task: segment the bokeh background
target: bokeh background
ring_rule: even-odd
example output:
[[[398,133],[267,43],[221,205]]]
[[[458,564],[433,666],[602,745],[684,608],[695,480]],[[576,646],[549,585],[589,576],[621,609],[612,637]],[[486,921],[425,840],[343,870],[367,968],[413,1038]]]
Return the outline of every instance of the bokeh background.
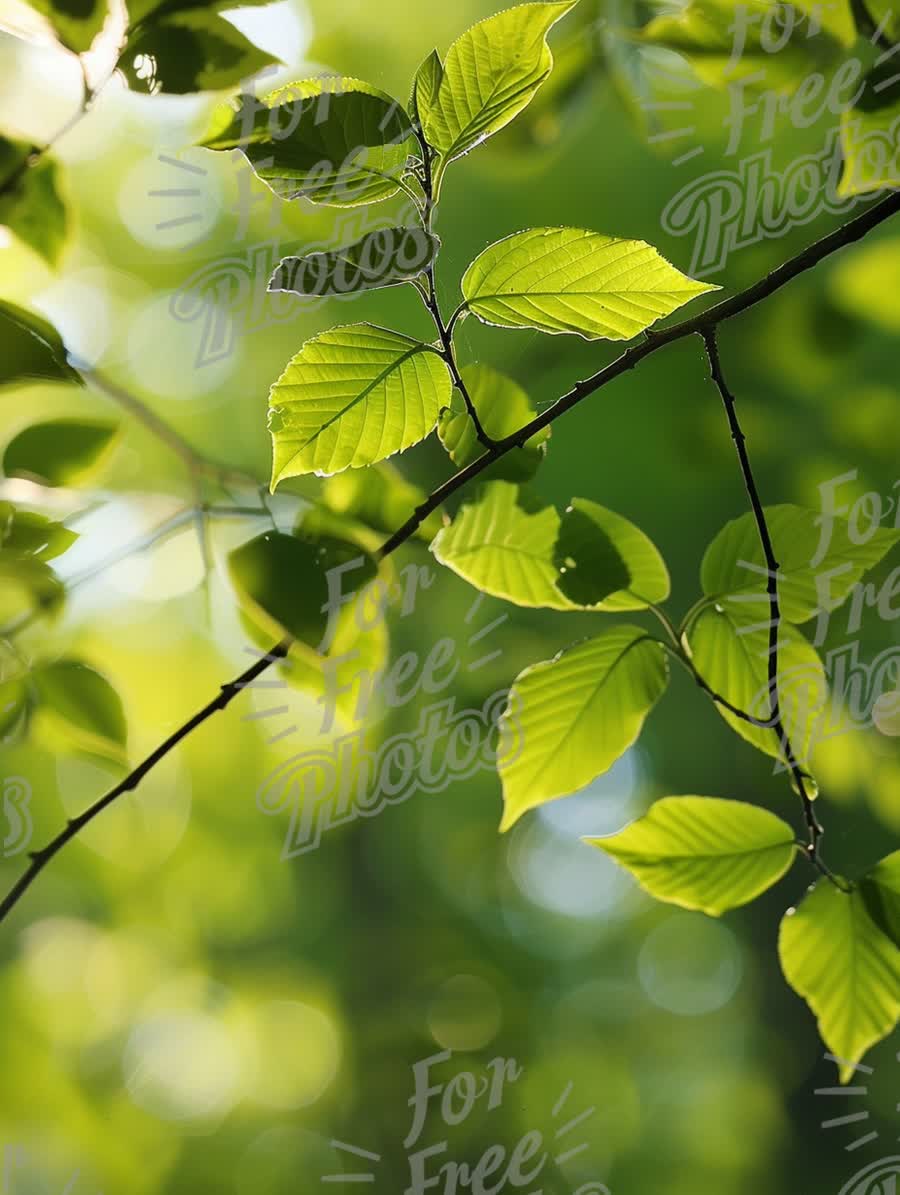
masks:
[[[327,834],[316,852],[281,858],[290,815],[259,812],[256,791],[281,760],[323,746],[315,697],[296,688],[249,692],[199,731],[54,862],[0,933],[0,1142],[10,1195],[66,1190],[144,1195],[207,1190],[263,1195],[320,1190],[322,1176],[371,1168],[377,1192],[405,1191],[413,1063],[450,1049],[444,1079],[514,1057],[524,1072],[493,1111],[483,1098],[462,1124],[446,1127],[434,1102],[420,1145],[448,1141],[448,1157],[473,1165],[491,1144],[504,1146],[595,1107],[576,1132],[589,1148],[541,1178],[548,1193],[604,1182],[615,1195],[834,1191],[868,1161],[898,1152],[900,1085],[897,1035],[869,1054],[864,1097],[817,1096],[835,1080],[808,1009],[782,982],[775,949],[778,921],[809,880],[799,868],[760,901],[720,922],[655,904],[580,836],[613,832],[666,792],[753,799],[795,819],[800,811],[782,775],[730,731],[686,676],[678,673],[636,747],[584,792],[546,807],[499,836],[500,784],[488,770]],[[0,294],[52,318],[79,359],[126,388],[207,455],[268,481],[267,390],[289,357],[319,328],[364,319],[429,336],[428,320],[410,287],[290,311],[259,295],[278,254],[345,238],[370,216],[275,202],[228,157],[192,148],[216,97],[139,97],[113,82],[58,148],[73,225],[58,272],[10,236],[0,242]],[[647,240],[688,271],[693,245],[662,228],[664,206],[691,178],[725,167],[724,96],[697,83],[674,56],[637,50],[627,33],[645,17],[638,8],[587,1],[554,32],[560,72],[522,119],[450,170],[439,210],[441,295],[451,310],[465,264],[491,241],[531,225],[572,225]],[[89,659],[123,695],[135,762],[249,662],[250,638],[222,563],[229,549],[265,529],[268,514],[210,522],[215,567],[207,580],[191,524],[111,566],[108,561],[193,500],[182,463],[141,425],[131,420],[99,479],[74,493],[3,481],[0,496],[70,519],[82,538],[58,564],[76,584],[64,618],[23,631],[23,651]],[[841,495],[874,492],[897,501],[900,230],[889,225],[722,330],[721,345],[766,500],[819,505],[819,484],[855,469]],[[557,422],[535,489],[560,505],[579,495],[614,508],[646,529],[668,559],[678,615],[695,600],[704,545],[747,504],[726,426],[698,344],[683,342],[659,354]],[[327,67],[368,80],[404,100],[417,63],[496,7],[480,0],[411,6],[398,0],[288,0],[233,19],[287,64],[272,85]],[[458,674],[457,707],[478,707],[522,669],[603,625],[602,617],[522,610],[487,598],[467,625],[475,591],[444,571],[410,619],[388,618],[391,659],[453,637],[465,663],[502,648],[487,666]],[[833,740],[816,759],[831,867],[853,876],[896,847],[900,824],[899,741],[870,727]],[[40,143],[78,106],[78,67],[56,48],[0,35],[0,108],[4,130]],[[614,346],[486,328],[467,320],[458,333],[463,360],[489,360],[522,382],[540,408],[616,354]],[[0,773],[28,779],[38,843],[117,778],[115,767],[31,739],[4,745]],[[2,443],[38,416],[117,411],[98,389],[38,384],[0,394]],[[739,290],[837,222],[829,214],[734,253],[709,280]],[[828,647],[860,639],[864,661],[898,644],[898,625],[871,614],[859,634],[834,616]],[[428,489],[450,470],[434,438],[398,459],[401,474]],[[641,106],[673,95],[688,103],[698,158],[675,166],[689,141],[657,137],[686,116]],[[778,129],[774,162],[822,147],[828,116],[808,130]],[[419,702],[374,721],[376,740],[415,726]],[[276,522],[322,488],[312,480],[269,502]],[[506,612],[510,617],[474,648],[466,637]],[[868,1121],[824,1129],[821,1122],[864,1111]],[[398,564],[429,562],[425,546],[411,545]],[[377,1162],[334,1149],[334,1139],[379,1155]],[[854,1152],[845,1147],[875,1129],[880,1137]],[[0,862],[4,889],[22,864]],[[201,300],[186,293],[204,270]],[[279,717],[249,716],[287,703]],[[180,186],[195,196],[153,195]],[[259,507],[253,489],[235,500]]]

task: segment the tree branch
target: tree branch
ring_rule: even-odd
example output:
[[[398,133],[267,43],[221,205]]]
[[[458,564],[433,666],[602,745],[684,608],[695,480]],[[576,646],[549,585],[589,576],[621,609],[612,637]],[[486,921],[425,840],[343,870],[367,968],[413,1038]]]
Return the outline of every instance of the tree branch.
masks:
[[[561,415],[664,346],[720,324],[749,309],[838,250],[865,236],[868,232],[900,211],[900,191],[867,209],[863,214],[810,246],[752,286],[691,319],[653,333],[585,381],[579,382],[571,391],[513,435],[498,442],[483,455],[442,484],[381,547],[376,557],[383,560],[414,536],[424,520],[445,501],[504,454],[521,445]],[[139,765],[117,788],[113,789],[72,822],[41,851],[36,852],[29,868],[0,905],[0,922],[10,913],[49,861],[87,824],[124,792],[132,791],[144,776],[181,741],[221,709],[225,708],[239,691],[289,652],[291,640],[283,640],[265,657],[223,689],[218,697],[196,714]]]

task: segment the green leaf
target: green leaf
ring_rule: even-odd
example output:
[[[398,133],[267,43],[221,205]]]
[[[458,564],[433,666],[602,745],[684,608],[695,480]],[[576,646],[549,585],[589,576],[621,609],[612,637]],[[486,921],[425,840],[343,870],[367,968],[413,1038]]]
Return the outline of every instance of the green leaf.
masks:
[[[782,615],[788,622],[803,623],[825,605],[830,609],[844,600],[863,575],[881,560],[900,539],[900,530],[879,527],[870,534],[868,525],[860,530],[838,515],[831,518],[794,505],[785,504],[764,508],[778,565],[779,603]],[[735,617],[744,622],[766,622],[770,610],[766,589],[768,572],[754,516],[750,512],[726,524],[707,549],[701,567],[701,582],[705,595],[735,610]],[[820,599],[817,585],[823,589],[824,601]]]
[[[622,624],[563,652],[552,660],[536,664],[517,676],[502,717],[498,766],[503,788],[504,810],[500,831],[508,830],[524,813],[549,800],[574,793],[606,770],[637,740],[646,717],[664,691],[668,680],[667,660],[661,645],[639,627]]]
[[[556,588],[557,569],[552,558],[561,520],[555,507],[541,504],[516,486],[503,481],[486,483],[475,500],[463,505],[450,526],[440,530],[430,548],[438,560],[483,592],[502,598],[520,606],[569,610],[578,608]]]
[[[534,418],[535,410],[525,390],[510,378],[487,365],[474,364],[462,368],[462,378],[485,431],[493,440],[500,440],[518,431]],[[455,392],[450,406],[441,413],[438,430],[441,441],[454,463],[461,468],[483,455],[484,450],[461,396]],[[533,476],[543,459],[550,435],[548,426],[532,436],[522,448],[513,448],[482,474],[487,478],[526,481]]]
[[[586,338],[629,339],[700,295],[720,288],[693,280],[682,274],[646,242],[620,239],[574,228],[534,228],[508,237],[490,246],[471,263],[462,279],[462,290],[468,309],[485,323],[512,328],[533,328],[553,334],[573,332]]]
[[[106,0],[28,0],[29,4],[49,20],[62,44],[71,50],[79,54],[89,49],[97,35],[103,27],[108,11]]]
[[[367,469],[343,473],[326,478],[322,484],[322,499],[329,509],[337,514],[358,520],[368,527],[387,533],[392,533],[406,522],[413,513],[426,499],[425,491],[407,481],[389,462],[382,462]],[[416,531],[417,537],[430,542],[444,524],[439,512],[433,512]]]
[[[868,1049],[892,1031],[900,1014],[900,952],[873,922],[860,891],[846,894],[824,880],[817,883],[797,909],[791,909],[782,921],[779,942],[780,961],[787,981],[810,1006],[817,1019],[822,1039],[839,1062],[841,1082],[848,1082],[856,1065]]]
[[[109,681],[94,669],[76,659],[64,659],[37,668],[31,674],[37,695],[40,732],[53,745],[59,744],[65,748],[102,756],[126,764],[127,725],[121,700]]]
[[[696,670],[713,691],[747,714],[760,720],[768,720],[771,700],[768,677],[768,628],[764,625],[752,631],[747,622],[737,621],[732,613],[719,606],[708,606],[699,613],[687,633],[688,646]],[[815,742],[823,712],[827,712],[828,682],[822,662],[814,649],[797,629],[783,621],[779,629],[779,697],[782,719],[798,763],[805,765]],[[765,753],[777,759],[782,759],[778,736],[773,730],[752,725],[716,703],[716,709],[737,734]]]
[[[623,517],[590,500],[575,498],[563,516],[553,559],[561,573],[556,583],[562,593],[579,606],[606,611],[636,610],[665,601],[670,593],[670,579],[664,560],[650,539],[635,525]]]
[[[34,557],[39,560],[48,561],[64,553],[78,538],[78,534],[61,524],[36,513],[17,510],[10,502],[0,502],[0,550]]]
[[[856,105],[841,112],[841,143],[844,161],[844,167],[837,193],[840,198],[862,195],[900,185],[896,148],[896,136],[900,111],[900,84],[894,59],[890,59],[879,66],[875,66],[865,79],[865,89]]]
[[[865,901],[869,912],[876,924],[891,940],[895,946],[900,947],[900,851],[896,851],[879,862],[860,883],[860,890]]]
[[[168,15],[174,12],[202,9],[215,13],[248,7],[261,7],[273,2],[273,0],[241,0],[240,5],[234,0],[169,0],[127,0],[127,7],[130,29],[148,23],[148,18],[162,13]]]
[[[314,472],[323,475],[366,466],[400,452],[425,438],[433,430],[441,407],[449,401],[452,385],[447,367],[434,347],[370,324],[357,324],[329,330],[306,342],[269,392],[269,425],[274,447],[272,490],[286,478]]]
[[[11,440],[3,455],[3,471],[8,476],[23,476],[49,486],[67,486],[83,480],[101,466],[115,442],[119,430],[116,424],[103,421],[66,420],[45,421],[28,427]]]
[[[373,560],[354,543],[328,536],[303,538],[278,532],[267,532],[231,552],[228,558],[229,575],[242,602],[256,623],[268,631],[270,636],[287,634],[310,647],[317,648],[323,640],[335,602],[328,581],[328,570],[340,570],[335,576],[343,595],[360,589],[374,578],[376,570]]]
[[[423,273],[433,261],[440,243],[438,238],[420,228],[382,228],[371,232],[352,245],[336,250],[283,258],[267,286],[270,292],[285,291],[307,296],[323,296],[344,295],[365,290],[388,287],[408,282]]]
[[[552,70],[553,58],[546,39],[551,28],[574,6],[575,0],[565,0],[561,3],[530,3],[509,9],[474,25],[453,44],[447,54],[439,87],[422,113],[422,126],[426,140],[448,162],[464,154],[508,124],[525,108]]]
[[[412,119],[421,127],[422,122],[433,109],[443,76],[443,65],[438,51],[434,49],[417,70],[412,87],[409,106],[409,112]]]
[[[61,338],[53,326],[38,315],[0,299],[0,386],[31,380],[81,382],[80,375],[67,363],[67,353]]]
[[[0,137],[0,179],[7,180],[15,177],[15,182],[4,187],[0,199],[0,225],[5,225],[21,240],[41,256],[52,266],[57,264],[65,239],[67,228],[67,213],[59,192],[58,165],[51,157],[45,156],[29,167],[23,167],[31,152],[31,145]]]
[[[222,90],[240,83],[278,60],[255,46],[227,20],[200,7],[182,11],[164,12],[133,31],[117,64],[134,90],[152,93],[188,94],[193,92]]]
[[[792,827],[771,812],[742,802],[693,796],[663,798],[645,815],[615,835],[586,839],[630,871],[649,894],[657,899],[716,916],[751,901],[775,884],[790,869],[796,849]]]
[[[244,94],[234,105],[224,105],[216,114],[213,124],[199,144],[213,150],[241,149],[259,178],[283,198],[305,197],[315,202],[337,206],[353,206],[387,199],[398,192],[414,136],[409,120],[397,100],[369,84],[352,78],[332,77],[299,81],[273,91],[261,100]]]
[[[51,567],[38,556],[27,555],[17,551],[0,551],[0,628],[15,627],[19,620],[38,613],[51,616],[61,611],[65,599],[65,588]]]

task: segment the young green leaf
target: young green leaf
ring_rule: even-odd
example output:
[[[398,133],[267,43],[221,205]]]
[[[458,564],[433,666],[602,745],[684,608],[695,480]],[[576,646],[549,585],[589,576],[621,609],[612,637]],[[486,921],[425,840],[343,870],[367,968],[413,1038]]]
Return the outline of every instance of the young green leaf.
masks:
[[[440,531],[430,548],[436,559],[482,591],[521,606],[569,610],[578,608],[556,588],[557,570],[552,560],[561,519],[555,507],[542,504],[514,485],[501,480],[485,484],[477,498],[462,507],[451,525]]]
[[[870,914],[878,926],[893,942],[895,946],[900,947],[900,851],[896,851],[879,862],[860,883],[860,889]]]
[[[326,475],[371,464],[402,451],[425,438],[434,428],[440,409],[449,401],[453,385],[445,363],[434,347],[367,323],[334,328],[307,341],[269,392],[269,425],[274,447],[272,490],[284,479],[309,473]]]
[[[443,66],[439,53],[435,49],[424,61],[418,69],[414,78],[410,97],[409,112],[411,117],[420,127],[434,106],[443,76]]]
[[[667,658],[660,644],[639,627],[622,625],[564,651],[552,660],[536,664],[517,676],[502,717],[498,766],[503,788],[504,812],[500,830],[506,831],[527,811],[550,800],[573,793],[608,769],[636,741],[646,717],[663,693],[668,680]]]
[[[69,49],[79,54],[89,49],[102,28],[109,10],[107,0],[28,0],[30,5],[48,19],[61,43]]]
[[[266,532],[231,552],[228,558],[229,575],[242,603],[255,621],[271,636],[288,634],[314,650],[324,641],[332,609],[336,615],[339,609],[335,594],[346,594],[360,589],[374,578],[376,571],[374,562],[357,544],[327,536],[306,539],[278,532]],[[329,583],[329,570],[334,570],[331,587]]]
[[[770,717],[771,699],[768,676],[768,626],[737,621],[731,612],[717,605],[704,608],[692,623],[687,638],[694,667],[712,690],[748,715],[764,722]],[[822,662],[815,650],[795,627],[783,621],[779,629],[778,689],[782,720],[798,763],[806,764],[820,732],[823,715],[827,712],[828,682]],[[763,752],[777,759],[784,759],[775,730],[748,723],[717,703],[715,708],[736,733]]]
[[[36,314],[0,299],[0,386],[26,381],[61,381],[82,383],[79,374],[68,364],[66,349],[60,336],[51,324]]]
[[[410,281],[425,271],[432,262],[439,247],[438,238],[420,228],[383,228],[372,231],[352,245],[336,250],[283,258],[267,286],[270,292],[285,291],[307,296],[333,296],[398,285]]]
[[[63,659],[37,668],[31,673],[37,699],[40,734],[53,745],[101,756],[123,764],[127,762],[127,727],[121,700],[109,681],[94,669],[76,659]]]
[[[534,418],[535,410],[526,391],[510,378],[488,365],[481,363],[465,366],[461,372],[467,391],[487,435],[498,441],[519,430]],[[454,463],[461,469],[485,453],[462,398],[454,393],[452,405],[441,413],[438,430],[441,441]],[[550,434],[549,426],[532,436],[522,448],[513,448],[482,474],[487,478],[526,482],[533,476],[544,457]]]
[[[78,534],[61,524],[36,513],[17,510],[10,502],[0,502],[0,551],[16,553],[25,556],[30,556],[43,561],[48,561],[64,553],[78,538]]]
[[[104,421],[86,421],[65,419],[49,421],[32,425],[21,432],[10,441],[3,455],[3,471],[8,476],[22,476],[49,486],[68,486],[83,480],[101,466],[115,443],[119,430],[118,425]]]
[[[202,6],[181,11],[166,11],[134,29],[117,64],[133,89],[150,93],[188,94],[193,92],[223,90],[244,81],[267,66],[278,63],[278,59],[254,46],[231,22]]]
[[[575,333],[587,339],[630,339],[699,295],[718,289],[713,285],[692,280],[676,269],[646,242],[620,239],[574,228],[536,228],[512,235],[490,246],[470,264],[461,282],[467,307],[483,322],[509,328],[533,328],[550,333]]]
[[[797,852],[792,827],[769,811],[738,801],[692,796],[663,798],[655,803],[648,813],[615,835],[585,839],[629,870],[648,893],[657,899],[716,916],[751,901],[775,884],[789,869]]]
[[[794,505],[782,504],[764,509],[778,563],[779,601],[782,616],[791,623],[803,623],[821,609],[831,609],[846,598],[856,583],[900,541],[900,529],[882,528],[858,530],[841,516],[828,517]],[[767,569],[754,517],[748,513],[726,524],[707,549],[701,567],[701,583],[705,594],[734,611],[744,621],[764,621],[768,618]]]
[[[390,462],[382,462],[364,470],[350,471],[328,477],[322,481],[322,500],[330,510],[339,515],[349,517],[381,532],[391,533],[401,526],[426,499],[425,491],[405,479]],[[425,520],[416,533],[417,537],[430,542],[444,524],[440,513],[435,511]]]
[[[824,880],[818,881],[797,909],[790,909],[780,925],[779,950],[782,968],[788,983],[806,1000],[816,1017],[822,1038],[839,1063],[841,1081],[846,1083],[852,1076],[856,1065],[868,1049],[892,1031],[900,1015],[900,951],[872,920],[860,891],[845,893]]]
[[[553,559],[560,573],[556,583],[562,593],[579,606],[606,611],[636,610],[665,601],[670,594],[670,579],[664,560],[651,540],[635,525],[623,517],[590,500],[575,498],[563,515]]]
[[[864,80],[862,93],[855,106],[841,110],[841,147],[843,152],[844,168],[837,194],[841,198],[867,194],[900,184],[900,173],[894,150],[900,110],[900,82],[891,56],[885,55],[886,60],[873,68]]]
[[[525,108],[552,70],[553,58],[546,39],[550,29],[573,7],[576,0],[565,0],[560,3],[527,3],[484,19],[465,33],[449,48],[439,86],[421,115],[426,141],[449,163],[501,129]]]
[[[0,197],[0,224],[9,228],[11,232],[46,260],[51,267],[57,264],[65,239],[67,228],[67,212],[59,192],[58,166],[53,158],[46,156],[26,169],[22,167],[32,151],[30,145],[0,137],[0,179],[7,180],[18,174],[16,184],[5,187]]]
[[[366,83],[352,78],[331,77],[298,81],[273,91],[261,100],[245,95],[218,110],[211,126],[199,144],[213,150],[241,149],[259,177],[282,198],[304,197],[315,202],[335,206],[355,206],[389,198],[397,193],[415,140],[409,118],[395,99]]]

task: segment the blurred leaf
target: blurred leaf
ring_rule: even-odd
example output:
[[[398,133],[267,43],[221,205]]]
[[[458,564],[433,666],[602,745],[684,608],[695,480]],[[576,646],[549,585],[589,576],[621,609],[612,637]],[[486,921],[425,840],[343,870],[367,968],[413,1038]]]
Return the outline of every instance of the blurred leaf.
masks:
[[[366,466],[404,450],[425,438],[433,430],[441,407],[449,401],[452,386],[447,367],[434,347],[371,324],[355,324],[329,330],[307,341],[269,391],[269,424],[274,450],[271,490],[286,478],[314,472],[323,475]]]
[[[771,699],[768,676],[768,630],[766,625],[753,629],[722,608],[710,606],[701,611],[686,634],[694,667],[711,689],[748,715],[765,721],[770,715]],[[778,690],[782,719],[798,763],[805,765],[815,741],[820,718],[827,709],[828,682],[823,665],[816,651],[795,627],[783,621],[779,629],[779,677]],[[715,708],[736,733],[765,753],[777,759],[782,758],[777,734],[773,730],[752,725],[716,703]]]
[[[552,799],[574,793],[610,767],[637,739],[646,717],[666,688],[669,673],[663,648],[640,627],[624,625],[613,628],[519,674],[514,684],[501,720],[501,738],[498,765],[503,788],[504,810],[500,831],[508,830],[526,811]]]
[[[324,479],[322,486],[322,499],[333,512],[359,520],[368,526],[389,534],[401,527],[426,497],[425,492],[405,479],[394,466],[385,461],[364,470],[341,473]],[[439,512],[433,512],[416,532],[417,537],[429,542],[444,524]]]
[[[845,518],[836,515],[832,518],[794,505],[784,504],[764,508],[778,566],[778,591],[781,614],[790,623],[803,623],[824,606],[831,608],[843,601],[866,572],[877,564],[900,539],[900,529],[862,527],[866,542],[860,542],[860,532]],[[701,584],[707,597],[734,608],[735,617],[745,622],[768,620],[770,605],[766,590],[768,571],[753,514],[748,513],[726,524],[708,547],[701,564]],[[816,583],[823,585],[824,601],[820,599]]]
[[[277,532],[267,532],[231,552],[228,558],[229,574],[243,604],[247,605],[252,616],[275,636],[286,633],[313,648],[320,646],[328,626],[330,604],[334,604],[328,581],[328,569],[340,569],[335,578],[344,594],[359,590],[376,576],[375,562],[356,544],[326,536],[306,539]]]
[[[840,309],[839,315],[842,319],[846,313],[871,323],[891,335],[900,334],[900,236],[879,239],[872,244],[863,244],[838,257],[828,278],[828,295]],[[892,406],[895,401],[894,392],[882,391],[889,394]],[[854,409],[857,405],[855,396],[849,405]]]
[[[554,563],[554,548],[560,524],[560,517],[555,507],[541,504],[518,487],[502,480],[485,484],[476,499],[463,505],[450,526],[440,530],[430,548],[438,561],[451,569],[481,591],[523,606],[567,610],[578,608],[556,588],[557,569]]]
[[[26,380],[68,381],[81,382],[79,374],[68,364],[66,350],[61,338],[53,326],[41,317],[0,299],[0,386]]]
[[[145,24],[150,16],[162,12],[167,15],[172,13],[200,9],[215,13],[249,7],[260,7],[275,2],[275,0],[241,0],[240,5],[234,0],[213,0],[209,3],[204,0],[126,0],[130,28]]]
[[[78,535],[63,525],[36,513],[17,510],[11,503],[0,501],[0,550],[33,557],[47,562],[64,553],[78,539]]]
[[[576,333],[586,338],[630,339],[699,295],[718,289],[713,285],[692,280],[673,267],[645,242],[620,239],[574,228],[536,228],[512,235],[490,246],[470,264],[461,282],[468,309],[485,323],[512,328],[532,327],[548,333]]]
[[[867,875],[860,884],[860,890],[865,901],[869,912],[876,924],[891,940],[895,946],[900,947],[900,851],[896,851],[877,864]]]
[[[36,690],[38,706],[36,725],[40,724],[40,732],[53,743],[59,742],[67,748],[101,756],[123,764],[127,763],[127,728],[121,699],[107,679],[88,665],[74,659],[65,659],[33,669],[32,680]]]
[[[28,0],[29,4],[49,20],[62,44],[76,53],[81,53],[89,49],[97,35],[102,29],[108,13],[107,0]]]
[[[212,150],[241,149],[259,177],[284,198],[306,197],[314,202],[338,206],[354,206],[386,199],[396,194],[409,156],[412,127],[400,104],[389,95],[358,79],[339,77],[302,80],[277,89],[260,100],[251,95],[241,95],[234,104],[224,105],[214,115],[212,125],[198,144]]]
[[[896,151],[897,130],[900,119],[900,82],[894,58],[874,67],[865,79],[865,90],[856,105],[841,111],[841,141],[844,163],[838,194],[840,198],[871,193],[900,184]]]
[[[464,154],[509,123],[530,101],[552,70],[553,57],[546,39],[551,28],[574,6],[575,0],[565,0],[561,3],[532,3],[520,5],[483,20],[464,33],[448,50],[439,88],[422,114],[422,126],[426,140],[448,162]]]
[[[822,1038],[839,1063],[841,1081],[847,1083],[854,1074],[855,1065],[868,1049],[892,1031],[900,1014],[900,952],[872,921],[860,892],[844,893],[823,879],[816,884],[797,909],[791,909],[782,921],[779,942],[781,964],[788,983],[807,1001],[816,1016]]]
[[[0,199],[0,225],[5,225],[21,240],[53,266],[57,263],[65,240],[67,225],[67,212],[58,190],[58,165],[52,158],[44,156],[32,166],[23,167],[31,152],[31,146],[0,136],[0,182],[5,183]],[[5,181],[14,178],[15,182],[11,184]]]
[[[409,112],[411,117],[420,126],[434,106],[443,76],[443,66],[438,50],[433,50],[420,66],[415,74],[410,97]]]
[[[664,560],[650,539],[635,525],[623,517],[590,500],[575,498],[563,516],[555,552],[555,562],[561,573],[556,584],[565,596],[580,606],[607,611],[635,610],[665,601],[670,594],[670,580]]]
[[[384,228],[374,230],[352,245],[336,250],[283,258],[269,282],[268,291],[285,291],[307,296],[345,295],[366,290],[392,286],[407,282],[424,272],[434,259],[440,243],[436,237],[420,228]]]
[[[37,556],[25,555],[15,551],[0,551],[0,628],[14,627],[21,618],[37,613],[51,615],[56,613],[62,608],[65,598],[65,588],[51,567]]]
[[[203,7],[161,13],[132,31],[117,65],[135,90],[151,93],[189,94],[194,92],[221,90],[238,84],[278,60],[256,47],[228,21]]]
[[[526,391],[510,378],[488,365],[479,363],[464,367],[461,373],[470,397],[487,436],[499,441],[519,430],[535,417],[535,409]],[[483,455],[484,451],[461,396],[454,392],[451,406],[442,412],[438,426],[438,434],[452,461],[461,468]],[[545,455],[551,430],[548,426],[532,436],[522,448],[513,448],[482,474],[487,478],[526,482],[534,475]]]
[[[6,447],[3,458],[3,471],[8,476],[23,476],[49,486],[67,486],[83,480],[102,464],[105,456],[111,449],[118,434],[118,425],[109,422],[72,420],[55,420],[32,425],[15,436]]]
[[[776,883],[789,869],[797,852],[792,827],[767,810],[736,801],[694,796],[667,797],[656,802],[647,814],[618,833],[607,837],[586,839],[630,871],[649,894],[657,899],[716,916],[751,901]]]

